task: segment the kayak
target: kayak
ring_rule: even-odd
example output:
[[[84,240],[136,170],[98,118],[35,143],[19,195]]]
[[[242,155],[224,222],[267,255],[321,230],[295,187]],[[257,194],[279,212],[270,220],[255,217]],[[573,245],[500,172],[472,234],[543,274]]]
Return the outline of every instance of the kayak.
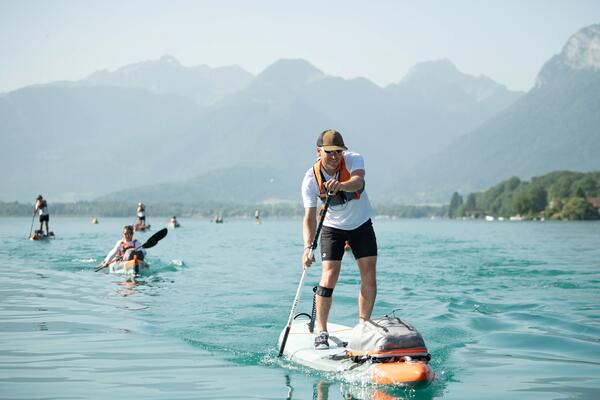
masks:
[[[55,237],[54,233],[51,230],[47,235],[44,233],[39,231],[35,231],[29,238],[29,240],[45,240],[54,239]]]
[[[427,359],[419,359],[408,356],[398,357],[396,361],[384,362],[377,362],[367,361],[360,363],[353,361],[347,354],[347,346],[351,339],[353,328],[338,324],[328,323],[328,329],[330,336],[329,342],[330,348],[326,350],[314,350],[314,333],[309,332],[309,323],[305,320],[294,320],[292,324],[283,354],[291,361],[322,372],[350,372],[366,378],[371,384],[390,385],[426,386],[432,381],[435,375]],[[279,347],[285,332],[284,328],[279,338]]]
[[[109,264],[109,272],[111,273],[129,275],[135,275],[143,272],[149,270],[149,265],[142,260],[133,259],[135,260],[123,261],[117,261]]]

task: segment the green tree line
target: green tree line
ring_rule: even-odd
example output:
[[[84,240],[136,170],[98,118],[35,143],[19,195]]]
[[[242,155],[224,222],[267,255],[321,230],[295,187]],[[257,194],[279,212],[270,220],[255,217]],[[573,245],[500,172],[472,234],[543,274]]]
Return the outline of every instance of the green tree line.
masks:
[[[196,204],[176,203],[145,203],[148,216],[166,217],[175,215],[179,217],[211,217],[219,215],[225,217],[254,217],[255,210],[259,209],[262,216],[287,216],[300,215],[303,211],[299,205],[285,204],[261,204],[257,206],[214,202],[205,202]],[[49,210],[52,215],[105,217],[135,217],[137,204],[132,204],[128,202],[82,201],[64,203],[60,202],[54,203],[49,199]],[[32,216],[33,206],[17,202],[0,202],[0,216]]]
[[[192,217],[211,218],[215,216],[230,217],[241,217],[254,218],[255,209],[260,210],[261,217],[301,217],[304,213],[303,206],[299,203],[283,203],[248,205],[243,204],[212,202],[204,202],[195,204],[183,203],[162,203],[146,203],[147,214],[149,218],[174,216],[186,218]],[[128,202],[114,202],[82,201],[66,203],[54,203],[49,199],[49,210],[52,215],[102,217],[135,217],[136,205]],[[448,206],[423,206],[388,204],[373,207],[377,215],[401,218],[420,218],[443,217],[447,215]],[[33,204],[27,204],[16,202],[0,202],[0,216],[31,216],[33,212]]]
[[[452,195],[448,209],[448,217],[453,218],[469,217],[474,218],[481,218],[488,215],[507,218],[517,215],[527,219],[589,220],[600,219],[599,209],[594,208],[592,203],[594,198],[600,197],[600,172],[589,172],[555,171],[539,177],[534,177],[529,181],[522,181],[517,177],[512,177],[498,184],[483,192],[471,193],[464,199],[457,191]]]

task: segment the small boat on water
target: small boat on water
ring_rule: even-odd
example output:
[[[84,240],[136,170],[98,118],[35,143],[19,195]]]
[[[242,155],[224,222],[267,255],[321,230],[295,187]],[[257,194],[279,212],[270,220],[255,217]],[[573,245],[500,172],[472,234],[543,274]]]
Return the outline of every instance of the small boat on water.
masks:
[[[377,350],[369,352],[352,350],[350,346],[357,343],[356,335],[358,326],[354,328],[338,324],[328,323],[329,337],[329,349],[323,350],[314,349],[314,340],[315,336],[306,320],[294,320],[292,324],[283,354],[291,361],[319,371],[357,374],[361,376],[366,376],[369,383],[384,385],[404,385],[414,387],[423,387],[431,383],[435,375],[429,363],[430,357],[419,334],[412,327],[401,320],[395,318],[407,327],[406,339],[399,339],[405,341],[407,345],[404,349],[384,350]],[[281,345],[285,330],[279,336],[279,345]],[[358,342],[367,342],[370,340],[358,338]],[[390,343],[385,338],[382,343]]]
[[[54,233],[51,231],[47,234],[44,232],[40,230],[36,230],[29,238],[29,240],[35,240],[33,241],[40,240],[45,240],[54,239],[55,237]]]
[[[136,275],[145,271],[149,270],[149,265],[142,260],[134,259],[135,260],[121,261],[117,261],[109,264],[109,273],[128,275]]]

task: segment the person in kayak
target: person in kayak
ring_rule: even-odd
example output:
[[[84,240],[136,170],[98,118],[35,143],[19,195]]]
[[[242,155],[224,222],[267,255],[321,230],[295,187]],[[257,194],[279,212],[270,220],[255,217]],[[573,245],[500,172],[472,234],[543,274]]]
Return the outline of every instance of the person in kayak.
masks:
[[[123,227],[122,235],[123,233],[123,238],[118,241],[113,248],[107,255],[100,266],[104,266],[110,263],[114,260],[119,261],[125,261],[132,260],[136,255],[139,260],[144,260],[146,250],[142,247],[142,243],[136,239],[133,238],[134,230],[132,225],[127,225]]]
[[[315,349],[329,349],[327,322],[332,302],[332,294],[339,277],[346,241],[350,245],[361,275],[361,284],[358,296],[359,321],[370,319],[375,300],[377,287],[376,281],[377,243],[371,219],[372,208],[365,190],[365,170],[363,157],[359,153],[348,152],[341,134],[334,130],[327,130],[318,135],[316,152],[319,159],[306,173],[302,182],[301,189],[305,213],[303,221],[303,231],[304,249],[302,261],[304,268],[310,267],[314,260],[310,255],[310,249],[316,233],[317,217],[316,207],[319,199],[324,203],[328,195],[332,196],[329,208],[325,216],[320,241],[322,265],[322,275],[316,290],[316,328]]]
[[[35,212],[39,212],[40,230],[39,228],[40,235],[43,231],[43,226],[45,225],[46,230],[45,232],[48,237],[49,233],[49,215],[47,202],[41,194],[37,196],[36,201],[35,208]]]
[[[145,212],[145,206],[144,204],[140,202],[138,205],[136,212],[137,216],[137,224],[140,226],[145,226],[145,219],[146,221]]]

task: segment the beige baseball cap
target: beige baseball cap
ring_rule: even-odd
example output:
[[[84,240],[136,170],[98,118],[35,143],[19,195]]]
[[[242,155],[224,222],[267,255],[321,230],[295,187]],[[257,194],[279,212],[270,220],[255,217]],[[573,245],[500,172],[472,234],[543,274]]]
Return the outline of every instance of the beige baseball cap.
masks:
[[[342,135],[338,131],[331,129],[324,131],[318,136],[317,143],[317,147],[320,147],[327,151],[336,150],[348,150],[344,143]]]

